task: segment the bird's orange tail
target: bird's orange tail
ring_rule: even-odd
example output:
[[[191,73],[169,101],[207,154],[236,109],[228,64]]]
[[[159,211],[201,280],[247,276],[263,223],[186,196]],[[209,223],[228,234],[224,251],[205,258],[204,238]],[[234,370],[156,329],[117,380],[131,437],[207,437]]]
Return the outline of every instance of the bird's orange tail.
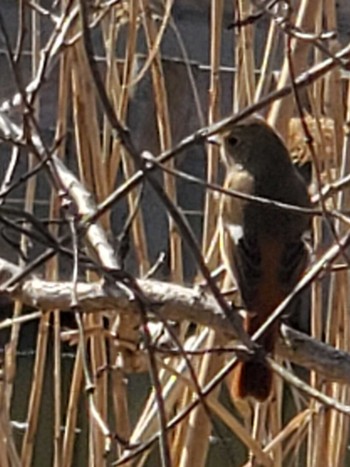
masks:
[[[261,402],[265,401],[271,393],[273,380],[273,372],[263,361],[251,360],[252,361],[239,362],[233,372],[230,392],[233,399],[244,398],[248,396],[252,397]],[[277,336],[277,329],[275,325],[259,342],[259,343],[267,353],[273,352]],[[256,330],[258,323],[253,323],[249,320],[247,324],[247,331],[251,336]]]
[[[261,402],[266,400],[271,393],[273,377],[271,369],[262,362],[254,361],[249,361],[247,362],[239,362],[237,367],[235,368],[231,388],[231,396],[235,399],[250,396]]]

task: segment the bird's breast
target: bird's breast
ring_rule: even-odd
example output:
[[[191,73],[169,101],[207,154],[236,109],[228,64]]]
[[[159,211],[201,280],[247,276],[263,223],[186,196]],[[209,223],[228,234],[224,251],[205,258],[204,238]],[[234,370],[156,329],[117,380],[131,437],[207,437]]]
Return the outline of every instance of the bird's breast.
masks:
[[[243,211],[248,201],[233,195],[223,194],[221,202],[221,217],[228,223],[232,225],[242,225],[244,221]],[[233,190],[243,194],[248,194],[250,195],[254,193],[254,180],[252,175],[245,170],[241,170],[237,171],[235,170],[228,173],[225,180],[224,189]]]

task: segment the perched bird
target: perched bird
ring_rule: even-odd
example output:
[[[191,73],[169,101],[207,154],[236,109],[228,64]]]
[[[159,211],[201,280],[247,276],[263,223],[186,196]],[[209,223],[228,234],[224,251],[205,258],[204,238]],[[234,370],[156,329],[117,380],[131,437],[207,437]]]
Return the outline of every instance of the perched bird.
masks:
[[[306,266],[308,257],[303,235],[309,228],[310,220],[307,215],[290,210],[249,200],[244,200],[224,194],[221,199],[220,212],[221,254],[228,273],[234,277],[238,285],[244,306],[247,311],[245,318],[245,328],[249,335],[253,335],[296,284]],[[254,117],[226,128],[213,138],[221,147],[221,153],[226,169],[225,188],[239,191],[243,193],[300,207],[311,207],[306,184],[293,165],[287,149],[282,140],[271,127],[260,118]],[[253,360],[240,362],[234,371],[231,393],[234,398],[243,398],[250,395],[260,401],[266,400],[271,392],[272,384],[272,373],[262,360]],[[278,330],[278,323],[264,334],[258,342],[268,354],[274,351]]]

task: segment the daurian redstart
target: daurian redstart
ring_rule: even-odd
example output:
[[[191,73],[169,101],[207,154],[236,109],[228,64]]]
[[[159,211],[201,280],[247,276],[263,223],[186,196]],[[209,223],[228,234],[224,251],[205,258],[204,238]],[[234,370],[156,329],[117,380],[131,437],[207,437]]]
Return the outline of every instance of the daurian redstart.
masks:
[[[233,274],[237,282],[246,312],[245,329],[251,336],[265,322],[267,318],[290,292],[300,277],[307,263],[308,256],[303,237],[304,232],[308,230],[310,221],[307,215],[283,208],[279,208],[253,201],[242,200],[228,195],[222,195],[220,210],[221,248],[223,260],[229,273]],[[311,207],[306,184],[293,165],[286,147],[282,140],[271,127],[261,119],[254,117],[227,128],[213,138],[221,145],[221,153],[226,169],[225,188],[300,207]],[[272,372],[264,363],[255,359],[245,362],[240,362],[234,371],[231,393],[234,398],[242,398],[251,396],[260,401],[266,400],[271,392],[272,384]],[[260,339],[259,343],[267,353],[273,353],[278,331],[278,322]]]

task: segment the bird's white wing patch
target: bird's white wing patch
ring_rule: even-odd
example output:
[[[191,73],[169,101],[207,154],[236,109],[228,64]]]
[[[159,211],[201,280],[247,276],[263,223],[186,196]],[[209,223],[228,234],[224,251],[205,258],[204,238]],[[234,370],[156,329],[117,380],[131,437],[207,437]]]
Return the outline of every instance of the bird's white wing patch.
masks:
[[[244,234],[242,226],[237,224],[226,224],[226,226],[225,226],[230,236],[233,240],[236,245],[238,244],[239,240],[241,240]]]

